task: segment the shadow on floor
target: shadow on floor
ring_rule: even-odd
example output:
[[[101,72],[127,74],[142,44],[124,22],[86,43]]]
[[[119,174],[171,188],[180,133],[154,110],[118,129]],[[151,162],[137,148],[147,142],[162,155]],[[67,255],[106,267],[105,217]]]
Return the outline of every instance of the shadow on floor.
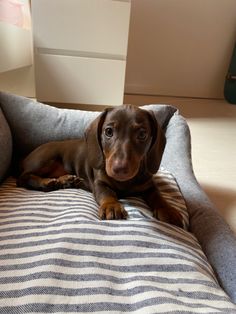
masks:
[[[236,204],[236,191],[232,189],[222,188],[210,185],[205,184],[201,184],[202,187],[211,200],[216,206],[219,210],[221,214],[236,234],[236,210],[235,212]]]

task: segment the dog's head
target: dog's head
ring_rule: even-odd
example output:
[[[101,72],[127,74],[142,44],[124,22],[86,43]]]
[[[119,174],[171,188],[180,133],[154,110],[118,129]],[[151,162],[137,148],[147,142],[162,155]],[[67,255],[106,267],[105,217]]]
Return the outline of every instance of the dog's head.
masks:
[[[152,112],[130,105],[125,105],[115,108],[107,109],[92,122],[86,132],[86,137],[88,148],[88,158],[90,166],[96,169],[105,169],[107,175],[117,181],[127,181],[134,178],[141,170],[146,171],[153,174],[157,172],[160,164],[165,145],[165,136],[156,119]]]

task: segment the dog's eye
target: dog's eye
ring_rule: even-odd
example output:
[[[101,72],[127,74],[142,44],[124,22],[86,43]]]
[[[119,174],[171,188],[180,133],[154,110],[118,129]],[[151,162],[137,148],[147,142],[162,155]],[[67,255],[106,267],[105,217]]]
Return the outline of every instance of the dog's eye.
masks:
[[[142,141],[146,140],[148,135],[148,134],[146,129],[140,129],[138,133],[138,134],[137,138]]]
[[[110,138],[111,137],[113,136],[113,129],[111,127],[107,127],[106,129],[105,127],[105,135]]]

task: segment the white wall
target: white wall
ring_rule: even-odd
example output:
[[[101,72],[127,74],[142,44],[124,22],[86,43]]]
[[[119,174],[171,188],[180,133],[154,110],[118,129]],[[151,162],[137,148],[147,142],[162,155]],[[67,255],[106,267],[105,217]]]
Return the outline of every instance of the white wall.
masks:
[[[236,36],[236,0],[132,0],[130,29],[126,75],[126,93],[133,93],[195,97],[222,98],[224,81]]]
[[[29,4],[29,0],[23,0],[16,2],[8,0],[0,2],[0,73],[31,65],[32,65],[32,48],[30,15]]]
[[[33,63],[32,56],[32,42],[31,25],[29,5],[29,0],[22,0],[17,2],[9,1],[1,1],[0,6],[0,90],[10,92],[21,95],[30,96],[35,96],[34,85],[34,79],[32,63]]]

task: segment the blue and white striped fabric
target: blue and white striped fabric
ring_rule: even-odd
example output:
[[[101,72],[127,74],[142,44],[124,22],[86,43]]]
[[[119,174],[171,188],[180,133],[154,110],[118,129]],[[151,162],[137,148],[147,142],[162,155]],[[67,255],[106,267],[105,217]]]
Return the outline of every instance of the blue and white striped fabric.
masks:
[[[154,219],[146,204],[141,199],[133,198],[122,200],[129,215],[128,220],[118,221],[100,221],[97,212],[97,205],[91,194],[82,190],[71,189],[55,191],[47,193],[16,188],[14,178],[9,178],[0,186],[0,313],[139,313],[143,314],[154,313],[236,313],[236,309],[217,282],[214,274],[195,237],[189,232]],[[170,202],[182,212],[187,228],[188,218],[184,202],[173,177],[167,173],[160,173],[156,179],[163,193]]]

